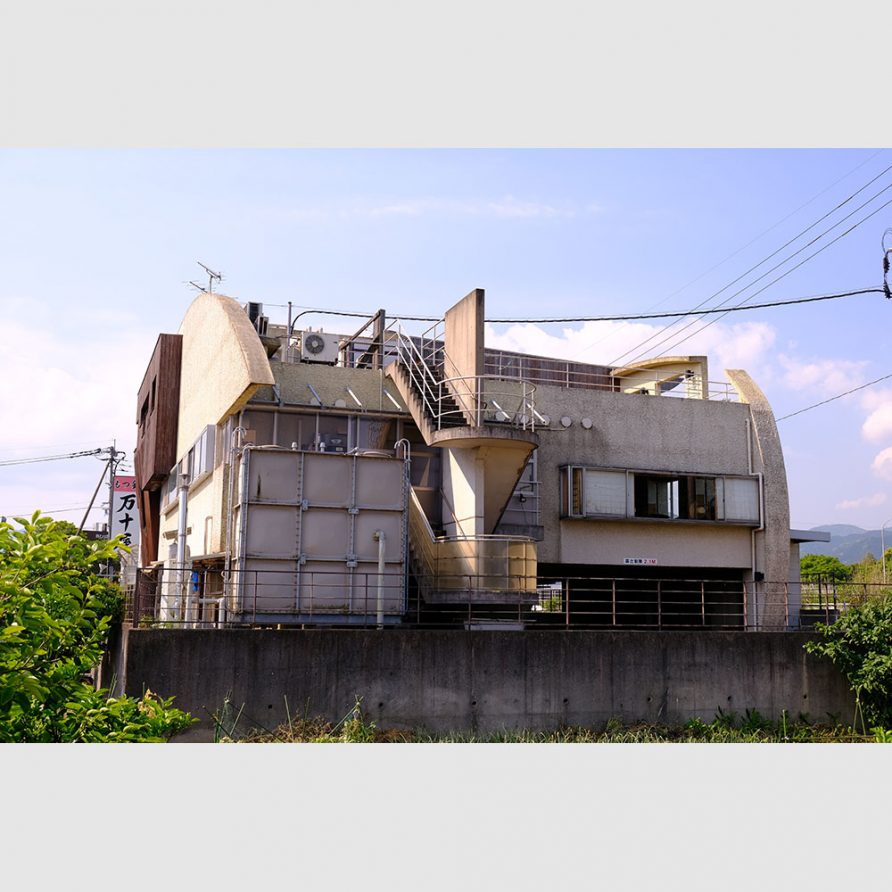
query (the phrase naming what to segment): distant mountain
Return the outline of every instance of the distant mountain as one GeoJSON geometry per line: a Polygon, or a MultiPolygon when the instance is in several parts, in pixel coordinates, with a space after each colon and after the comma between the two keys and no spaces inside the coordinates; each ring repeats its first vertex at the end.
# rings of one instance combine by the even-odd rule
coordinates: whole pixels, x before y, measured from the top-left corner
{"type": "Polygon", "coordinates": [[[829,532],[834,536],[840,537],[854,535],[861,535],[871,532],[858,526],[843,524],[831,524],[819,526],[812,528],[813,531],[824,531],[829,532]]]}
{"type": "MultiPolygon", "coordinates": [[[[883,538],[880,530],[870,531],[856,526],[843,524],[832,524],[813,527],[813,531],[831,532],[831,542],[802,543],[800,547],[801,556],[812,554],[835,556],[844,563],[851,564],[862,560],[869,551],[876,557],[881,557],[883,538]]],[[[888,528],[889,535],[884,537],[886,548],[892,547],[892,528],[888,528]]]]}

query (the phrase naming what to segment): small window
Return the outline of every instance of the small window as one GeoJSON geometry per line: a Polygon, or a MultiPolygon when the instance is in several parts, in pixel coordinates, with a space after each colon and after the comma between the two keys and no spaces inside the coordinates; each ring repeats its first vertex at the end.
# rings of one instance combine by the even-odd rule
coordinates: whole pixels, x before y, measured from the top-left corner
{"type": "Polygon", "coordinates": [[[626,473],[622,471],[603,471],[587,469],[585,473],[584,486],[584,514],[589,515],[604,515],[625,517],[627,513],[626,496],[626,473]]]}
{"type": "Polygon", "coordinates": [[[180,470],[180,463],[177,463],[171,470],[165,482],[163,491],[162,506],[166,506],[176,499],[177,480],[180,470]]]}
{"type": "Polygon", "coordinates": [[[634,486],[635,496],[635,516],[675,519],[708,520],[717,520],[716,483],[715,478],[707,477],[650,475],[636,474],[634,486]]]}
{"type": "Polygon", "coordinates": [[[204,430],[189,453],[189,467],[192,481],[212,471],[214,466],[214,460],[216,435],[216,429],[214,425],[208,425],[204,430]]]}
{"type": "Polygon", "coordinates": [[[320,415],[318,417],[318,429],[316,447],[317,451],[326,452],[346,453],[348,449],[348,420],[346,416],[320,415]]]}
{"type": "Polygon", "coordinates": [[[729,477],[724,479],[724,511],[725,519],[731,521],[740,521],[758,524],[760,515],[758,480],[752,478],[735,478],[729,477]]]}
{"type": "Polygon", "coordinates": [[[139,432],[140,437],[144,436],[146,423],[149,411],[149,398],[147,397],[142,406],[140,411],[139,432]]]}

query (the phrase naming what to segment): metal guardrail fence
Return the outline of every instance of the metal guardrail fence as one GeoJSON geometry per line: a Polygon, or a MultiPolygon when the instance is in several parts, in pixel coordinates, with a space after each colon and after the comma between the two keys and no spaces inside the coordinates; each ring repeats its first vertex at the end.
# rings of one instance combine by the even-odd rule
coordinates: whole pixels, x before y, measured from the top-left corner
{"type": "Polygon", "coordinates": [[[195,569],[182,572],[162,567],[140,570],[128,599],[126,620],[136,626],[206,628],[325,624],[375,627],[382,614],[386,624],[411,628],[488,628],[568,630],[585,628],[655,630],[760,630],[791,631],[813,628],[816,622],[832,623],[847,607],[888,589],[880,585],[818,582],[744,583],[738,581],[575,577],[540,577],[533,592],[524,577],[503,585],[496,598],[487,599],[487,578],[463,573],[440,579],[437,588],[449,593],[447,598],[431,599],[429,581],[410,577],[407,597],[404,573],[356,573],[349,603],[342,571],[315,571],[302,574],[301,585],[313,595],[298,612],[292,590],[297,583],[298,571],[280,571],[274,582],[268,582],[271,571],[240,571],[231,571],[227,577],[221,569],[195,569]],[[504,597],[513,588],[515,597],[504,597]]]}
{"type": "Polygon", "coordinates": [[[478,427],[486,423],[505,423],[526,430],[534,430],[536,417],[534,397],[535,387],[524,380],[507,380],[491,375],[468,376],[450,375],[445,371],[450,365],[439,341],[425,337],[414,338],[405,333],[397,321],[395,327],[397,358],[405,372],[412,388],[421,401],[425,412],[436,429],[469,425],[478,427]]]}
{"type": "Polygon", "coordinates": [[[534,542],[524,537],[487,535],[475,537],[436,537],[419,502],[417,493],[410,491],[409,519],[411,550],[417,584],[424,598],[441,600],[450,593],[457,597],[463,592],[479,594],[481,590],[507,597],[514,595],[534,596],[536,591],[536,547],[534,542]]]}

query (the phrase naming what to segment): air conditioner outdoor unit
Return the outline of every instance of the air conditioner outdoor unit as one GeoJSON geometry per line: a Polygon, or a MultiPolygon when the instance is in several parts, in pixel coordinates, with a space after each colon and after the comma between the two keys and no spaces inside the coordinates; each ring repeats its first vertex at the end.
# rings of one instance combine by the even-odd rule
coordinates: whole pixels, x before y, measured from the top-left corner
{"type": "Polygon", "coordinates": [[[339,347],[339,336],[331,334],[308,330],[301,333],[301,360],[307,362],[327,363],[332,364],[337,362],[339,347]]]}

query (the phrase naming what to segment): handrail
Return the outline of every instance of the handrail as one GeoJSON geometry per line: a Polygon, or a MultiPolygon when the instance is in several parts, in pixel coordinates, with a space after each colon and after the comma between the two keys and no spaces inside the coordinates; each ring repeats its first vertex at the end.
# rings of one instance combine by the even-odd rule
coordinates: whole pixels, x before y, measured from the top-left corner
{"type": "Polygon", "coordinates": [[[524,595],[535,594],[537,581],[536,543],[527,537],[493,535],[436,537],[414,489],[410,493],[409,517],[410,541],[418,556],[419,569],[418,578],[427,592],[466,592],[480,591],[524,595]]]}
{"type": "Polygon", "coordinates": [[[487,423],[506,423],[524,430],[535,430],[536,417],[534,396],[536,387],[524,379],[506,379],[493,375],[443,377],[446,359],[441,340],[434,338],[430,339],[430,349],[425,349],[426,333],[417,339],[406,334],[400,322],[396,319],[393,330],[396,335],[397,359],[407,376],[411,388],[421,401],[424,412],[439,431],[445,426],[468,426],[479,427],[487,423]],[[494,397],[499,397],[510,409],[504,409],[494,397]],[[515,381],[519,382],[520,392],[510,386],[515,381]]]}
{"type": "MultiPolygon", "coordinates": [[[[505,423],[524,430],[534,431],[536,422],[534,395],[536,387],[523,379],[510,382],[492,375],[458,376],[443,379],[440,406],[452,399],[456,402],[465,419],[470,421],[472,426],[479,427],[486,423],[505,423]],[[520,392],[505,385],[519,382],[520,392]],[[508,408],[503,408],[496,398],[500,398],[508,408]],[[507,400],[515,401],[513,407],[507,400]]],[[[455,410],[441,410],[441,416],[455,414],[455,410]]]]}

